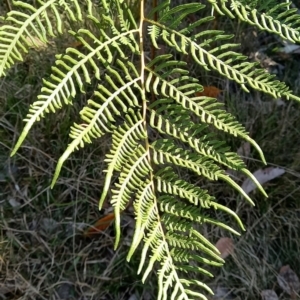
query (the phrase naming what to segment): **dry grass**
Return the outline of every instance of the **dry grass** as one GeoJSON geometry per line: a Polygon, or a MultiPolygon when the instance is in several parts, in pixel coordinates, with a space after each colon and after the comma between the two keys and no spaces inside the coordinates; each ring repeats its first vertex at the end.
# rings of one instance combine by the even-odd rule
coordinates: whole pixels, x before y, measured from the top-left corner
{"type": "MultiPolygon", "coordinates": [[[[49,190],[49,185],[56,161],[48,154],[42,152],[31,146],[25,146],[14,160],[7,160],[3,163],[7,166],[10,164],[19,167],[12,176],[8,175],[6,180],[1,183],[1,211],[0,224],[2,240],[1,247],[1,266],[0,271],[1,279],[0,292],[5,288],[7,299],[127,299],[133,294],[142,295],[148,286],[142,287],[136,274],[136,263],[126,264],[125,255],[128,249],[128,242],[126,238],[117,252],[113,252],[113,231],[109,230],[92,239],[85,239],[82,233],[85,228],[92,225],[103,213],[98,212],[98,197],[100,192],[101,182],[99,174],[102,170],[103,149],[101,147],[93,148],[93,152],[99,152],[91,157],[91,153],[86,153],[83,157],[70,160],[69,167],[64,169],[64,173],[53,191],[49,190]]],[[[124,236],[127,237],[126,229],[132,217],[128,215],[124,219],[124,236]]],[[[42,148],[47,145],[37,144],[42,148]]],[[[0,143],[4,150],[6,145],[0,143]]],[[[10,151],[7,147],[6,156],[10,151]]]]}
{"type": "Polygon", "coordinates": [[[76,99],[74,107],[63,110],[54,115],[49,115],[48,122],[42,121],[35,125],[21,149],[12,159],[8,157],[23,125],[22,119],[26,116],[28,107],[40,90],[40,79],[48,73],[53,56],[51,52],[36,56],[32,60],[16,66],[0,83],[0,147],[1,151],[0,174],[0,193],[1,197],[0,212],[1,241],[0,246],[0,298],[7,299],[127,299],[135,295],[137,299],[151,299],[156,290],[151,281],[144,286],[140,283],[140,277],[136,275],[138,261],[133,260],[129,265],[125,260],[129,243],[128,239],[132,232],[132,217],[129,213],[123,217],[124,237],[121,247],[115,252],[113,248],[114,241],[112,228],[92,239],[84,238],[83,231],[106,213],[98,210],[98,203],[103,183],[104,155],[110,141],[103,139],[75,154],[68,160],[54,189],[49,188],[57,160],[64,150],[68,142],[67,130],[73,122],[72,116],[77,114],[86,101],[87,96],[76,99]],[[27,86],[27,91],[21,89],[27,86]]]}
{"type": "MultiPolygon", "coordinates": [[[[277,283],[277,277],[281,267],[288,264],[300,276],[300,204],[299,200],[300,196],[300,143],[299,103],[283,100],[283,105],[278,105],[270,97],[253,92],[247,94],[233,84],[218,79],[214,82],[219,88],[224,90],[223,99],[228,110],[234,114],[246,127],[250,134],[259,144],[263,150],[269,166],[279,167],[285,169],[286,173],[282,176],[268,183],[264,186],[270,198],[266,199],[258,192],[252,192],[251,196],[257,206],[253,208],[238,197],[232,190],[222,184],[216,185],[211,189],[216,194],[219,201],[234,209],[239,215],[246,226],[247,231],[239,237],[233,237],[235,244],[235,251],[233,256],[226,259],[226,263],[222,269],[213,269],[214,279],[205,281],[213,287],[217,295],[214,299],[229,299],[252,300],[262,299],[261,291],[267,289],[274,289],[280,299],[291,299],[289,295],[285,294],[277,283]]],[[[271,66],[272,71],[277,71],[278,78],[287,82],[297,96],[299,93],[299,61],[297,55],[282,59],[279,54],[271,51],[276,47],[282,47],[279,40],[273,39],[268,35],[256,32],[246,27],[235,27],[220,20],[220,28],[230,27],[236,34],[236,39],[243,42],[243,52],[251,57],[259,52],[264,56],[268,54],[268,59],[261,61],[263,67],[270,67],[267,62],[272,60],[280,65],[271,66]],[[264,45],[269,43],[269,48],[264,45]]],[[[262,165],[256,152],[253,148],[247,159],[248,168],[253,172],[262,167],[262,165]]],[[[220,237],[231,235],[217,228],[207,228],[206,235],[216,241],[220,237]]],[[[240,146],[240,142],[236,140],[227,140],[236,151],[240,146]]],[[[237,181],[242,184],[243,178],[236,177],[237,181]]],[[[219,215],[220,220],[224,219],[224,215],[219,215]]]]}
{"type": "MultiPolygon", "coordinates": [[[[9,158],[9,154],[23,126],[22,120],[26,115],[28,106],[39,92],[42,77],[47,76],[53,57],[51,50],[47,56],[43,53],[31,55],[25,63],[16,65],[6,78],[0,81],[0,234],[0,298],[7,299],[82,299],[116,300],[155,299],[157,282],[151,277],[144,286],[137,275],[138,256],[130,263],[125,262],[132,226],[132,215],[124,215],[123,243],[117,251],[113,252],[114,234],[112,228],[92,239],[85,239],[82,234],[84,229],[92,224],[104,214],[98,211],[98,201],[103,183],[103,156],[110,141],[102,140],[74,154],[64,167],[56,187],[50,191],[49,186],[57,160],[69,141],[66,132],[86,100],[83,96],[76,99],[74,107],[62,111],[35,125],[24,145],[14,158],[9,158]]],[[[299,104],[287,102],[282,106],[272,105],[268,97],[262,97],[256,93],[246,94],[236,87],[212,73],[205,76],[204,85],[215,85],[224,90],[223,97],[228,110],[234,113],[245,124],[251,135],[261,146],[270,165],[286,169],[286,174],[264,186],[270,198],[265,199],[258,193],[251,194],[257,206],[253,209],[246,203],[238,199],[236,193],[222,183],[207,186],[217,197],[219,201],[236,210],[242,218],[248,230],[239,237],[233,237],[235,242],[235,254],[227,259],[224,268],[212,270],[216,279],[206,280],[217,292],[228,291],[224,299],[258,300],[262,290],[274,288],[278,294],[282,294],[276,279],[280,266],[289,264],[300,277],[300,178],[300,146],[299,104]]],[[[235,28],[238,40],[244,40],[243,51],[248,54],[258,51],[263,43],[260,35],[246,28],[236,28],[233,23],[225,23],[220,18],[219,27],[235,28]]],[[[297,57],[290,56],[288,60],[280,61],[285,67],[280,76],[299,94],[298,86],[300,65],[297,57]]],[[[216,228],[202,228],[211,241],[228,234],[216,228]]],[[[262,166],[255,152],[251,151],[247,161],[250,170],[254,171],[262,166]]],[[[240,142],[231,138],[228,142],[235,150],[239,148],[240,142]]],[[[289,299],[285,294],[279,299],[289,299]]],[[[199,72],[193,67],[193,74],[199,72]]]]}

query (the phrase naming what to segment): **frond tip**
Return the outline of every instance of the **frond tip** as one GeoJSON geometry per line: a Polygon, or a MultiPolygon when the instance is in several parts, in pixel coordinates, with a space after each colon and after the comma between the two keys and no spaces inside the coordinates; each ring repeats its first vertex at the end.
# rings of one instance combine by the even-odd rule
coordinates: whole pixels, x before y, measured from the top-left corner
{"type": "MultiPolygon", "coordinates": [[[[23,56],[28,53],[28,50],[37,38],[45,44],[48,40],[48,36],[53,37],[63,33],[63,20],[69,19],[73,21],[77,21],[82,20],[82,14],[80,5],[78,0],[74,0],[70,3],[65,1],[60,1],[59,5],[57,5],[57,0],[49,0],[45,1],[39,1],[39,7],[37,8],[32,5],[22,1],[13,1],[13,3],[19,10],[13,10],[8,13],[4,22],[8,24],[0,27],[0,77],[6,75],[6,71],[14,64],[18,61],[23,61],[23,56]],[[62,15],[59,8],[64,9],[64,15],[62,15]]],[[[88,4],[91,0],[85,0],[88,4]]]]}

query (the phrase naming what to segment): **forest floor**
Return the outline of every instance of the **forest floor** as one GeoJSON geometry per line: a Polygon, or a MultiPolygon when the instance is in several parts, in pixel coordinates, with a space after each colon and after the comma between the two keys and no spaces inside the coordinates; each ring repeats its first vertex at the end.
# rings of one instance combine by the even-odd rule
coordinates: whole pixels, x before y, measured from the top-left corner
{"type": "MultiPolygon", "coordinates": [[[[113,225],[92,238],[84,235],[85,230],[110,211],[108,203],[102,211],[98,211],[98,203],[103,184],[104,154],[110,142],[102,139],[73,154],[64,166],[54,190],[49,187],[57,161],[68,143],[68,132],[87,98],[83,94],[75,100],[73,106],[49,115],[34,126],[24,144],[13,158],[10,153],[24,125],[23,120],[40,90],[43,78],[49,76],[55,53],[67,45],[62,45],[35,52],[31,51],[24,62],[15,65],[6,77],[0,79],[0,284],[0,299],[47,300],[51,299],[102,300],[155,300],[157,291],[155,274],[151,275],[144,285],[136,272],[139,261],[138,254],[129,263],[125,260],[134,228],[134,218],[130,210],[122,218],[123,234],[121,246],[114,252],[114,232],[113,225]]],[[[291,299],[278,285],[277,278],[282,266],[288,265],[300,276],[300,104],[284,99],[275,99],[252,91],[248,94],[215,73],[204,73],[193,66],[191,71],[194,76],[198,76],[204,86],[214,86],[223,91],[219,97],[230,111],[245,125],[252,138],[257,141],[264,153],[269,167],[278,167],[286,171],[283,175],[265,184],[264,188],[269,196],[267,199],[254,190],[251,194],[255,207],[237,199],[237,193],[227,186],[218,182],[209,186],[220,202],[235,208],[248,230],[236,238],[217,228],[205,233],[215,243],[220,237],[231,237],[234,242],[234,253],[226,259],[224,267],[211,270],[216,278],[203,280],[215,290],[215,300],[228,299],[253,300],[261,299],[261,291],[272,288],[281,299],[291,299]]],[[[222,18],[218,18],[214,26],[235,33],[235,42],[241,42],[243,53],[258,62],[288,84],[296,95],[300,95],[300,53],[286,53],[280,49],[286,45],[281,40],[259,32],[251,27],[236,23],[224,24],[222,18]]],[[[254,149],[248,149],[243,155],[252,173],[264,167],[254,149]]],[[[226,138],[234,152],[242,146],[240,140],[226,138]]],[[[244,179],[236,176],[237,183],[242,184],[244,179]]]]}

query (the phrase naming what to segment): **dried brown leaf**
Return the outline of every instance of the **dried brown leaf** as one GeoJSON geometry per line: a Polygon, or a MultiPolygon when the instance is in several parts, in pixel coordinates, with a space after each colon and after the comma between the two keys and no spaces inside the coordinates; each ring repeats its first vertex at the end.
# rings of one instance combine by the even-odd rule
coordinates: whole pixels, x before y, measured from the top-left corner
{"type": "Polygon", "coordinates": [[[91,237],[96,234],[103,231],[110,226],[110,225],[115,218],[115,214],[113,213],[111,213],[99,219],[94,225],[90,227],[85,231],[84,236],[89,237],[91,237]]]}
{"type": "Polygon", "coordinates": [[[40,227],[43,231],[47,233],[51,233],[55,231],[58,228],[59,224],[58,222],[51,218],[43,218],[40,222],[40,227]]]}
{"type": "Polygon", "coordinates": [[[212,298],[208,298],[208,299],[217,300],[229,300],[236,299],[236,297],[231,289],[230,291],[229,289],[218,285],[217,287],[213,287],[212,289],[214,293],[214,296],[212,298]]]}
{"type": "Polygon", "coordinates": [[[250,154],[251,148],[250,143],[248,142],[243,142],[237,151],[237,154],[245,161],[250,154]]]}
{"type": "Polygon", "coordinates": [[[136,294],[132,294],[128,299],[129,300],[138,300],[138,296],[136,294]]]}
{"type": "Polygon", "coordinates": [[[16,208],[22,205],[21,204],[18,200],[14,199],[16,198],[11,197],[11,199],[10,197],[8,201],[9,203],[13,208],[16,208]]]}
{"type": "Polygon", "coordinates": [[[196,96],[204,96],[208,97],[217,98],[222,91],[223,90],[221,90],[214,86],[204,86],[202,92],[198,92],[197,91],[196,96]]]}
{"type": "MultiPolygon", "coordinates": [[[[251,148],[250,143],[248,142],[242,142],[242,143],[238,150],[237,149],[237,153],[245,163],[250,154],[251,148]]],[[[232,177],[237,179],[241,179],[242,180],[244,178],[239,178],[244,175],[239,174],[239,172],[235,170],[231,169],[227,169],[226,172],[228,175],[232,177]]]]}
{"type": "MultiPolygon", "coordinates": [[[[254,172],[253,174],[261,185],[275,178],[280,176],[285,173],[285,170],[281,168],[275,167],[271,167],[264,169],[260,169],[254,172]]],[[[243,182],[242,187],[243,191],[244,190],[246,194],[250,194],[249,193],[257,188],[255,183],[249,178],[248,178],[243,182]]]]}
{"type": "Polygon", "coordinates": [[[300,46],[298,45],[293,44],[289,43],[287,43],[283,48],[279,49],[279,52],[282,52],[287,54],[294,53],[294,54],[296,53],[300,53],[300,46]]]}
{"type": "Polygon", "coordinates": [[[64,300],[70,299],[70,293],[71,295],[73,291],[73,287],[72,284],[66,282],[60,285],[55,289],[55,293],[59,300],[64,300]]]}
{"type": "Polygon", "coordinates": [[[279,285],[285,292],[291,296],[291,299],[296,299],[296,295],[300,290],[300,282],[298,277],[295,272],[291,269],[289,265],[288,265],[281,267],[280,271],[277,277],[277,280],[279,285]]]}
{"type": "Polygon", "coordinates": [[[277,300],[279,299],[276,293],[274,292],[276,291],[270,290],[263,290],[261,293],[261,295],[263,299],[264,300],[277,300]]]}
{"type": "Polygon", "coordinates": [[[233,240],[231,238],[225,237],[221,237],[217,242],[215,246],[220,252],[220,257],[224,259],[230,255],[232,255],[234,250],[233,240]]]}

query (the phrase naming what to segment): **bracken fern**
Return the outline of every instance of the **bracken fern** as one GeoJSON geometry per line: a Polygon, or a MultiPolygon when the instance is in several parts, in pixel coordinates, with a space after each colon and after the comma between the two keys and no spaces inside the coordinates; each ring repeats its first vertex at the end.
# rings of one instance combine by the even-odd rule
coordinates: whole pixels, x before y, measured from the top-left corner
{"type": "MultiPolygon", "coordinates": [[[[212,181],[224,180],[252,204],[251,199],[224,170],[228,168],[242,172],[252,179],[264,194],[263,189],[238,155],[230,150],[224,142],[217,139],[214,128],[252,143],[265,163],[262,151],[245,129],[216,99],[197,95],[204,87],[189,74],[187,63],[179,59],[174,59],[171,54],[155,55],[155,51],[163,45],[184,57],[189,56],[193,63],[208,71],[213,70],[238,84],[248,93],[250,88],[272,95],[276,98],[283,97],[299,100],[284,83],[279,81],[235,50],[239,45],[230,42],[232,35],[213,29],[202,30],[215,18],[209,15],[186,24],[187,17],[205,8],[202,3],[190,3],[172,6],[170,0],[159,1],[149,10],[143,1],[105,0],[96,1],[88,0],[39,0],[37,8],[20,0],[13,3],[17,9],[8,13],[0,30],[0,75],[5,77],[9,68],[20,61],[37,40],[47,43],[51,37],[68,33],[84,47],[82,51],[70,46],[63,54],[57,54],[51,76],[43,81],[43,86],[37,100],[31,105],[24,121],[25,127],[12,153],[14,155],[23,142],[32,126],[49,113],[53,113],[67,105],[71,105],[76,93],[84,93],[86,85],[95,78],[99,81],[92,98],[80,112],[81,124],[74,123],[70,130],[70,143],[58,162],[52,183],[53,187],[60,173],[61,167],[73,152],[106,135],[111,135],[112,143],[106,157],[105,181],[99,207],[101,208],[108,195],[115,212],[116,248],[121,238],[120,223],[121,213],[132,201],[136,220],[135,230],[128,256],[128,261],[141,243],[142,249],[138,272],[143,274],[143,281],[158,264],[158,299],[207,299],[198,286],[211,293],[211,289],[200,280],[190,279],[186,272],[193,272],[213,276],[207,269],[208,265],[221,266],[224,262],[216,248],[196,229],[195,224],[210,224],[221,227],[235,234],[239,234],[233,227],[233,222],[226,224],[210,217],[211,210],[220,210],[231,216],[244,231],[243,224],[235,212],[220,203],[204,189],[179,175],[188,172],[212,181]],[[150,44],[152,48],[151,59],[147,59],[146,53],[150,44]],[[158,133],[157,138],[152,135],[153,131],[158,133]]],[[[289,7],[289,3],[274,4],[268,0],[263,7],[257,1],[207,0],[216,13],[240,20],[293,42],[299,42],[299,31],[300,17],[289,7]],[[272,9],[266,9],[272,3],[272,9]]]]}

